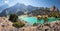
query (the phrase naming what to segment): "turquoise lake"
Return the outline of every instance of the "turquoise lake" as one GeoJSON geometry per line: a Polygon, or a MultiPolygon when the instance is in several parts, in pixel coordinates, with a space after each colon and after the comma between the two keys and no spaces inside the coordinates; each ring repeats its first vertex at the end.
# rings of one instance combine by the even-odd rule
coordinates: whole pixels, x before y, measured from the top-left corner
{"type": "MultiPolygon", "coordinates": [[[[26,17],[22,18],[18,18],[25,21],[29,23],[30,24],[34,24],[35,22],[38,23],[43,24],[44,22],[44,20],[42,18],[39,22],[37,19],[38,18],[32,17],[26,17]]],[[[60,18],[48,18],[48,22],[51,22],[56,21],[60,18]]]]}

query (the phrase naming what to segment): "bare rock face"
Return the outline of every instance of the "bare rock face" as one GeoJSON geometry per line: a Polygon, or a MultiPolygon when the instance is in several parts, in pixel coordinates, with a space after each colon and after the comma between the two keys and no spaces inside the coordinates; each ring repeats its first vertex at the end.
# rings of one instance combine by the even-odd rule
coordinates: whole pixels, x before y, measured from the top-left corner
{"type": "Polygon", "coordinates": [[[45,31],[60,31],[60,21],[55,21],[53,22],[47,23],[42,25],[42,27],[40,24],[40,28],[39,26],[38,30],[45,31]]]}
{"type": "Polygon", "coordinates": [[[12,24],[14,24],[7,19],[9,18],[4,17],[0,17],[0,31],[4,31],[12,28],[12,24]]]}
{"type": "Polygon", "coordinates": [[[50,8],[50,11],[56,12],[54,11],[59,11],[57,7],[53,6],[50,8]]]}

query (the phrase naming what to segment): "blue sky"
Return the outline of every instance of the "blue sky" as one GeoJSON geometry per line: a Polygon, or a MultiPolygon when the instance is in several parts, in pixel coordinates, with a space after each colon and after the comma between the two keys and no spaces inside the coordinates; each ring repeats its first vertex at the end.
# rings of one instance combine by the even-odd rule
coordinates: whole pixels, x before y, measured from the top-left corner
{"type": "Polygon", "coordinates": [[[50,7],[54,5],[58,8],[60,9],[60,0],[0,0],[0,5],[4,5],[2,4],[6,3],[10,6],[12,6],[16,4],[17,3],[25,4],[26,5],[30,5],[38,7],[50,7]]]}

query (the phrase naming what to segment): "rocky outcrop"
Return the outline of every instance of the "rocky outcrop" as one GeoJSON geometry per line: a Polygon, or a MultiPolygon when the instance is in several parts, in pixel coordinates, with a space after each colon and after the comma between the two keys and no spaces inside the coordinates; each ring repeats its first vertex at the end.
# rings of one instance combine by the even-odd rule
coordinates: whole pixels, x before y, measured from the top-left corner
{"type": "Polygon", "coordinates": [[[41,24],[38,28],[37,26],[37,30],[42,31],[60,31],[60,21],[53,21],[55,22],[46,23],[42,25],[41,24]]]}
{"type": "Polygon", "coordinates": [[[43,24],[39,24],[38,26],[25,26],[21,28],[16,28],[11,25],[14,24],[7,19],[9,18],[4,17],[0,17],[0,31],[60,31],[60,21],[56,21],[43,24]]]}
{"type": "Polygon", "coordinates": [[[50,8],[50,11],[56,12],[54,11],[59,11],[57,7],[53,6],[50,8]]]}
{"type": "Polygon", "coordinates": [[[4,17],[0,17],[0,31],[7,31],[7,30],[12,28],[13,27],[12,24],[14,24],[7,19],[9,18],[4,17]]]}

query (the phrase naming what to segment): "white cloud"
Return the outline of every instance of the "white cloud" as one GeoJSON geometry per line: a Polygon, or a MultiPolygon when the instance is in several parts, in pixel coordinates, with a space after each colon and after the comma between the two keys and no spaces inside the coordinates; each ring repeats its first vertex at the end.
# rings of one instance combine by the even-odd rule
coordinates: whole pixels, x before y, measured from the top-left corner
{"type": "Polygon", "coordinates": [[[4,2],[8,4],[10,2],[7,0],[4,2]]]}

